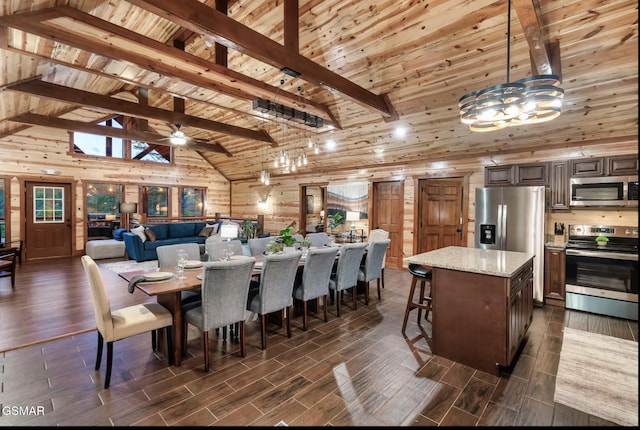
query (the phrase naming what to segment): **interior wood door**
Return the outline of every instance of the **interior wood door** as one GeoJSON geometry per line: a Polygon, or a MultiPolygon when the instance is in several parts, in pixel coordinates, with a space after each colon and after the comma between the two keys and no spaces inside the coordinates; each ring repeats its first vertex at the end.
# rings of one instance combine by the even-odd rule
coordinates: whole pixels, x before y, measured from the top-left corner
{"type": "Polygon", "coordinates": [[[390,181],[386,182],[375,182],[373,185],[373,199],[371,221],[371,229],[379,228],[389,232],[389,237],[391,240],[390,246],[386,254],[386,266],[400,268],[402,267],[402,243],[404,189],[402,181],[390,181]]]}
{"type": "Polygon", "coordinates": [[[25,186],[26,200],[25,205],[26,209],[25,220],[25,240],[26,260],[65,257],[70,257],[72,252],[71,247],[72,228],[71,217],[71,183],[26,182],[25,186]]]}
{"type": "Polygon", "coordinates": [[[419,181],[418,198],[418,220],[417,253],[426,252],[448,246],[463,246],[463,226],[464,204],[463,198],[464,184],[464,177],[454,178],[423,179],[419,181]]]}

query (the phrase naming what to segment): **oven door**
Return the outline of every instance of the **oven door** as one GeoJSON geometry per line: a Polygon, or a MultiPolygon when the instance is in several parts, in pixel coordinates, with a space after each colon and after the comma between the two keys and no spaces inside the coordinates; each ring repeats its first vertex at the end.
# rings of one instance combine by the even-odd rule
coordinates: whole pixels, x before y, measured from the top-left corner
{"type": "Polygon", "coordinates": [[[567,291],[577,292],[620,300],[633,301],[637,302],[638,292],[638,263],[636,254],[608,253],[593,251],[585,251],[568,249],[566,257],[566,277],[567,291]]]}

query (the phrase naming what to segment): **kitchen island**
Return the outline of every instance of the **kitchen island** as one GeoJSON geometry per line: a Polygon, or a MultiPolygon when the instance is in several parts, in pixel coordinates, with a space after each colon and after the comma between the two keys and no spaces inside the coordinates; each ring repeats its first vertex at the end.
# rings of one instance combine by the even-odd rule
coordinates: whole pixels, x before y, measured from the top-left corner
{"type": "Polygon", "coordinates": [[[451,246],[405,258],[403,262],[428,267],[432,270],[431,290],[432,304],[432,343],[433,353],[471,367],[500,376],[500,367],[509,367],[530,325],[533,312],[533,254],[519,252],[470,248],[451,246]]]}

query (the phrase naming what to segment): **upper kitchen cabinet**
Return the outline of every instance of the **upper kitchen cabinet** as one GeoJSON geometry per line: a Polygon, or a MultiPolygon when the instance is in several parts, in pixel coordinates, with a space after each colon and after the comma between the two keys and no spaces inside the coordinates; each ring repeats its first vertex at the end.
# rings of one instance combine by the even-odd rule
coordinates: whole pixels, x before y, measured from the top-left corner
{"type": "Polygon", "coordinates": [[[550,163],[550,208],[553,210],[570,210],[570,191],[568,175],[568,163],[564,161],[555,161],[550,163]]]}
{"type": "Polygon", "coordinates": [[[638,154],[630,156],[606,157],[606,167],[605,172],[610,176],[633,175],[637,175],[639,165],[638,154]]]}
{"type": "Polygon", "coordinates": [[[612,176],[629,175],[638,175],[638,154],[631,154],[631,155],[604,157],[598,157],[574,160],[570,161],[570,177],[576,177],[612,176]]]}
{"type": "Polygon", "coordinates": [[[512,165],[492,166],[485,168],[485,186],[521,186],[548,185],[548,163],[542,162],[540,163],[532,163],[512,165]]]}

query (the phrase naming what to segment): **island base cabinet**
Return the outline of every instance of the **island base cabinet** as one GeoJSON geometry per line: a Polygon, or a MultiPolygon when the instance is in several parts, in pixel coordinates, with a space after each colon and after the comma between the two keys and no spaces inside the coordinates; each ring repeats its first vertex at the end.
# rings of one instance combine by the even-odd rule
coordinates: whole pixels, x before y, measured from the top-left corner
{"type": "Polygon", "coordinates": [[[531,261],[510,278],[438,268],[432,270],[432,289],[433,352],[438,355],[485,372],[500,376],[501,367],[509,367],[522,341],[531,322],[533,310],[533,267],[531,261]]]}

